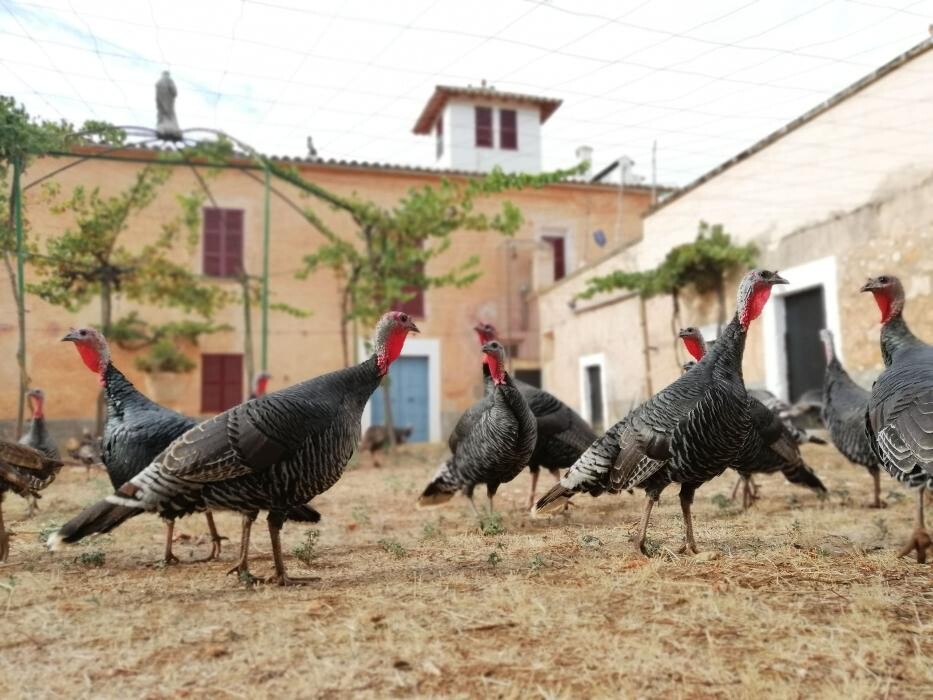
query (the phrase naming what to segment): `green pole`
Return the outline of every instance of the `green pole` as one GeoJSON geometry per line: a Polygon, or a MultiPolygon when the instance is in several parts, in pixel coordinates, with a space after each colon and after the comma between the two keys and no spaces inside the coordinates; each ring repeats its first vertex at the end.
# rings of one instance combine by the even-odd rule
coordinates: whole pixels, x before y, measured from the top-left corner
{"type": "Polygon", "coordinates": [[[24,269],[25,255],[24,232],[22,209],[22,199],[21,176],[23,168],[23,158],[16,155],[13,159],[13,211],[16,236],[17,268],[17,311],[19,336],[18,340],[17,357],[19,368],[19,394],[17,424],[17,434],[21,434],[24,421],[24,403],[27,381],[25,365],[25,315],[24,310],[25,300],[24,269]]]}
{"type": "Polygon", "coordinates": [[[269,260],[270,238],[270,202],[271,176],[267,164],[264,168],[264,203],[262,281],[261,292],[261,364],[263,372],[268,370],[268,322],[269,300],[269,260]]]}

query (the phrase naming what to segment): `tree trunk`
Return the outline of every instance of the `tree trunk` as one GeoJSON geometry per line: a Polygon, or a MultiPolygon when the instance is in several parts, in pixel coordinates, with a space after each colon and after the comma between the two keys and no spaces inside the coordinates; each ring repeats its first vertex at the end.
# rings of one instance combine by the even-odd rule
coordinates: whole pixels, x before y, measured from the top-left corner
{"type": "MultiPolygon", "coordinates": [[[[109,340],[112,322],[112,272],[109,268],[104,270],[101,280],[101,331],[105,337],[109,340]]],[[[97,403],[96,420],[96,434],[99,436],[103,435],[103,431],[105,415],[105,394],[103,388],[99,394],[97,403]]]]}
{"type": "Polygon", "coordinates": [[[721,334],[726,322],[726,309],[725,286],[724,280],[721,274],[718,280],[716,289],[718,309],[717,328],[717,339],[721,334]]]}
{"type": "Polygon", "coordinates": [[[251,298],[249,284],[249,278],[244,270],[240,279],[243,304],[244,322],[244,359],[249,387],[249,392],[252,392],[255,379],[255,370],[251,315],[251,298]]]}
{"type": "MultiPolygon", "coordinates": [[[[27,372],[25,347],[26,343],[25,330],[25,300],[19,292],[18,277],[14,270],[8,254],[5,250],[3,256],[7,270],[17,311],[18,342],[16,355],[19,372],[19,392],[17,404],[17,420],[15,438],[23,433],[25,417],[25,399],[29,381],[27,372]]],[[[9,203],[9,230],[12,235],[21,223],[21,213],[17,216],[17,212],[21,212],[21,203],[17,197],[22,193],[19,184],[20,175],[22,170],[21,161],[14,160],[14,174],[9,203]]]]}
{"type": "Polygon", "coordinates": [[[343,361],[343,365],[345,368],[350,366],[350,358],[348,320],[350,292],[349,283],[343,290],[340,313],[340,332],[343,361]]]}

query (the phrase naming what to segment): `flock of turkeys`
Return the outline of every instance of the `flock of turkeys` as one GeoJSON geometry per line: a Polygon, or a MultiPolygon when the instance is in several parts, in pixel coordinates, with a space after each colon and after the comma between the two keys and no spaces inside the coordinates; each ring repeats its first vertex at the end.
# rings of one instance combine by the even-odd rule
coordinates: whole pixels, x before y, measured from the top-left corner
{"type": "MultiPolygon", "coordinates": [[[[651,397],[599,437],[579,415],[550,393],[513,379],[506,370],[506,353],[491,324],[476,325],[483,355],[484,396],[462,415],[448,439],[450,452],[418,499],[418,507],[437,506],[462,491],[472,503],[476,486],[485,484],[490,512],[497,489],[529,466],[532,476],[528,505],[534,514],[563,511],[574,494],[585,492],[593,496],[641,487],[647,496],[635,544],[643,553],[652,509],[668,484],[678,483],[685,528],[683,552],[698,552],[690,511],[696,488],[731,468],[738,473],[745,508],[757,497],[753,475],[781,472],[787,480],[825,496],[827,488],[801,456],[800,444],[823,441],[796,427],[775,397],[746,390],[741,368],[748,329],[766,305],[773,285],[787,282],[774,271],[752,270],[739,285],[736,315],[710,347],[693,326],[679,333],[693,359],[677,380],[651,397]],[[535,503],[535,491],[541,466],[552,472],[558,483],[535,503]]],[[[115,492],[72,518],[48,539],[53,550],[93,534],[111,531],[130,518],[150,511],[166,522],[165,562],[173,563],[172,532],[175,519],[197,512],[205,514],[212,544],[207,560],[219,556],[222,542],[210,513],[228,509],[242,514],[240,554],[233,572],[252,580],[248,566],[250,530],[260,511],[266,511],[275,572],[268,580],[284,585],[302,581],[287,574],[279,534],[286,521],[317,522],[322,517],[309,503],[339,480],[359,443],[362,411],[416,326],[407,313],[385,313],[373,331],[373,355],[362,363],[266,394],[267,375],[259,376],[250,400],[201,423],[148,400],[112,363],[105,338],[93,328],[74,330],[66,336],[104,388],[107,416],[99,451],[115,492]]],[[[933,348],[914,336],[903,319],[904,291],[897,277],[882,276],[869,280],[860,290],[872,293],[881,311],[881,348],[885,369],[869,392],[853,382],[835,356],[831,333],[821,332],[827,359],[821,415],[833,443],[846,458],[867,468],[874,481],[874,507],[880,507],[880,469],[919,492],[917,525],[902,553],[915,552],[920,563],[933,545],[923,522],[924,489],[933,489],[933,348]]],[[[29,393],[34,420],[19,443],[0,442],[0,499],[8,489],[34,502],[56,476],[63,462],[45,426],[42,391],[29,393]]],[[[0,562],[9,556],[9,538],[0,513],[0,562]]]]}

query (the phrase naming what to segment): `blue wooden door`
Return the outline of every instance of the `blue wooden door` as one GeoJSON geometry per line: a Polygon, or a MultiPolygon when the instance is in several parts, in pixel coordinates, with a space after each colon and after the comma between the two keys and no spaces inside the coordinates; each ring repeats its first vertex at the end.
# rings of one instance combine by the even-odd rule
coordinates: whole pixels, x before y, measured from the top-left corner
{"type": "MultiPolygon", "coordinates": [[[[392,407],[394,424],[398,427],[410,426],[413,428],[410,442],[428,442],[429,435],[428,357],[400,357],[392,364],[389,375],[389,394],[392,407]]],[[[376,425],[384,424],[383,386],[373,394],[371,401],[371,424],[376,425]]]]}

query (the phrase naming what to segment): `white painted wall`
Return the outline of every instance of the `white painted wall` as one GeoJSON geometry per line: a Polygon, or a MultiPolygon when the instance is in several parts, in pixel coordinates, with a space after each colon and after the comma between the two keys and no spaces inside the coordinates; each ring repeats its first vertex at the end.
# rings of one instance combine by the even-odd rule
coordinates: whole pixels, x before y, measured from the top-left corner
{"type": "Polygon", "coordinates": [[[538,108],[491,100],[472,101],[465,99],[450,99],[442,113],[444,121],[444,152],[437,162],[438,167],[469,171],[489,172],[497,165],[509,172],[523,172],[536,173],[541,171],[541,143],[540,112],[538,108]],[[493,109],[494,146],[490,148],[477,148],[475,144],[475,106],[485,106],[493,109]],[[514,109],[517,113],[518,145],[517,150],[502,150],[499,146],[499,109],[514,109]]]}

